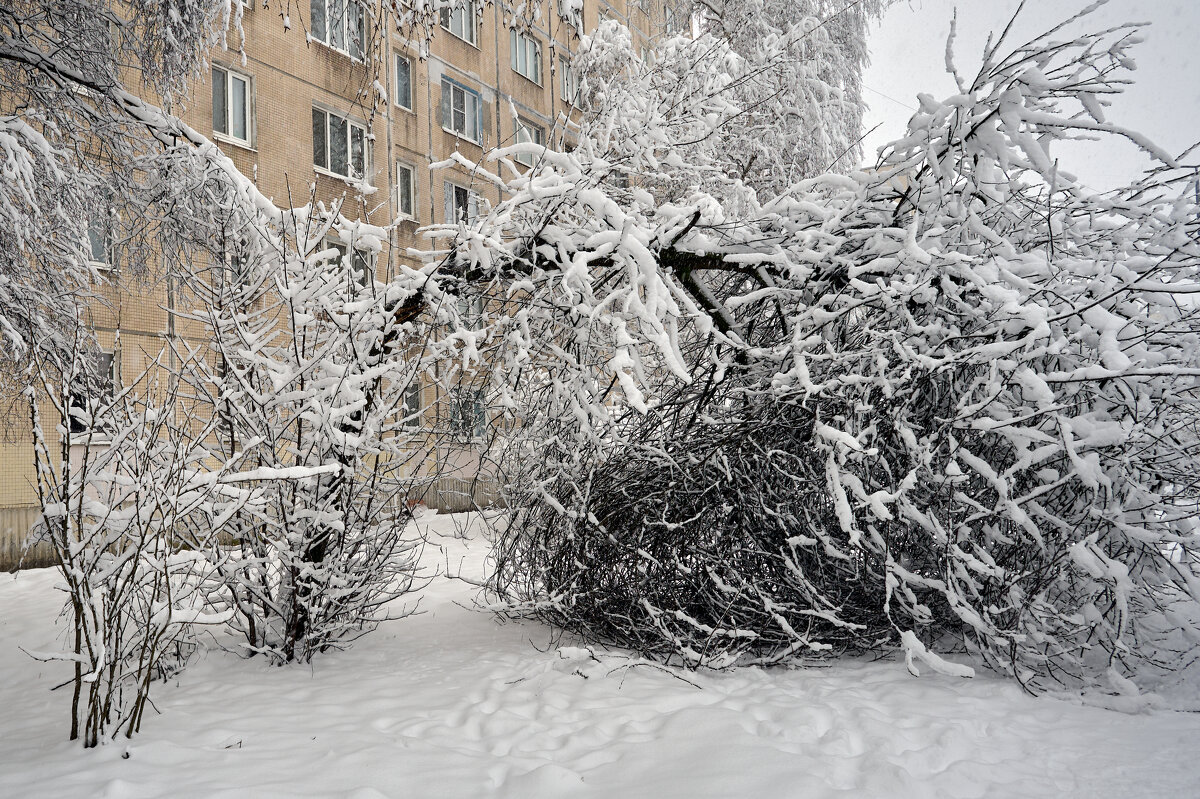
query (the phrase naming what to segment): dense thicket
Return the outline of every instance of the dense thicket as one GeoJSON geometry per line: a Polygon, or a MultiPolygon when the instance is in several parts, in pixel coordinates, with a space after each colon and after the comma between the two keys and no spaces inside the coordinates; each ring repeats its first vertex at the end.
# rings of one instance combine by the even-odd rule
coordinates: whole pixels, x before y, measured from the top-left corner
{"type": "Polygon", "coordinates": [[[515,401],[537,408],[512,439],[512,519],[499,533],[495,589],[515,607],[586,635],[695,666],[761,662],[834,649],[902,648],[913,671],[918,661],[955,674],[971,673],[937,654],[963,649],[1032,687],[1103,684],[1124,690],[1126,678],[1173,665],[1196,637],[1176,607],[1194,604],[1197,437],[1196,209],[1191,169],[1103,116],[1137,39],[1133,27],[1088,36],[1059,29],[1006,51],[1003,38],[989,45],[979,75],[943,103],[922,95],[920,111],[873,171],[799,181],[777,194],[755,191],[710,143],[740,109],[725,91],[742,63],[716,38],[666,44],[649,71],[629,58],[619,32],[602,29],[591,43],[593,117],[571,155],[546,153],[540,169],[506,182],[513,193],[481,224],[460,234],[458,256],[498,283],[519,276],[536,303],[559,306],[571,324],[528,310],[495,324],[515,401]],[[1051,155],[1055,140],[1093,134],[1124,136],[1162,164],[1134,186],[1101,196],[1082,185],[1051,155]],[[485,260],[470,243],[485,234],[491,248],[485,260]],[[608,187],[616,168],[630,177],[608,187]]]}

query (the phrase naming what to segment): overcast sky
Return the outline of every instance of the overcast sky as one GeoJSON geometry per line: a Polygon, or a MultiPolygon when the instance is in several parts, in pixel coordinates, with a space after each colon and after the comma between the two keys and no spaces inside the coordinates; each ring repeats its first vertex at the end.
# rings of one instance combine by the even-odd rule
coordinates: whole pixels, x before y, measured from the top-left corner
{"type": "MultiPolygon", "coordinates": [[[[865,120],[867,129],[882,124],[864,143],[868,161],[873,163],[877,147],[899,136],[916,106],[915,96],[922,91],[941,99],[956,92],[952,78],[945,71],[945,44],[955,6],[959,16],[955,53],[959,70],[967,79],[975,75],[988,32],[1001,31],[1020,3],[1012,0],[898,0],[871,34],[872,65],[864,75],[865,97],[870,105],[865,120]]],[[[1134,51],[1139,69],[1132,75],[1137,82],[1106,111],[1110,121],[1138,130],[1175,155],[1200,138],[1200,0],[1112,0],[1082,24],[1092,30],[1130,21],[1149,22],[1145,42],[1134,51]]],[[[1089,144],[1057,153],[1063,167],[1096,188],[1109,188],[1134,177],[1146,162],[1131,145],[1120,143],[1089,144]]],[[[1021,43],[1086,6],[1084,0],[1029,0],[1020,17],[1011,41],[1021,43]]]]}

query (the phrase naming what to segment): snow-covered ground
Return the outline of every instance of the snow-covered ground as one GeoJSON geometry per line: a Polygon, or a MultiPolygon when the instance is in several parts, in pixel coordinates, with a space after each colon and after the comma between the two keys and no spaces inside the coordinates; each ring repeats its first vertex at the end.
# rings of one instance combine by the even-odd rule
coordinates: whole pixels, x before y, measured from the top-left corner
{"type": "MultiPolygon", "coordinates": [[[[139,736],[87,751],[66,740],[68,689],[49,691],[68,677],[65,665],[34,662],[18,648],[52,650],[62,629],[53,623],[61,602],[52,569],[0,576],[0,797],[470,797],[805,797],[1191,797],[1200,789],[1200,713],[1166,710],[1131,716],[1023,694],[1016,686],[985,674],[971,681],[931,675],[916,679],[894,662],[845,661],[807,669],[683,674],[608,653],[592,655],[533,624],[498,625],[488,614],[471,609],[472,587],[440,576],[422,592],[421,615],[386,623],[346,652],[322,656],[311,667],[277,668],[214,651],[151,696],[162,715],[149,715],[139,736]]],[[[427,560],[476,577],[482,573],[485,541],[453,539],[451,517],[427,515],[418,522],[431,531],[427,560]]]]}

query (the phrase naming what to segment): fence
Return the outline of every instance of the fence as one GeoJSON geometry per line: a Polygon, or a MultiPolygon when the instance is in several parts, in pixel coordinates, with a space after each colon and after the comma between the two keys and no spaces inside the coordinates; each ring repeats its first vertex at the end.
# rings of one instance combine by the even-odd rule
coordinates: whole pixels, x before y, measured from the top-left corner
{"type": "Polygon", "coordinates": [[[0,508],[0,571],[12,571],[18,568],[35,568],[55,565],[55,556],[49,543],[36,543],[26,546],[29,532],[40,515],[40,509],[36,507],[17,507],[13,508],[0,508]]]}

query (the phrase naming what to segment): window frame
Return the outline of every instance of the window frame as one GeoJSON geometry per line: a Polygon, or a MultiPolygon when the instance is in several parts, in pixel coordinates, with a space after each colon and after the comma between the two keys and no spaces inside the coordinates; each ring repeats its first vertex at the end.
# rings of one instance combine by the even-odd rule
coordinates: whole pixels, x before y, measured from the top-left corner
{"type": "MultiPolygon", "coordinates": [[[[546,132],[545,128],[524,117],[517,116],[515,124],[514,143],[533,143],[542,147],[546,147],[546,132]],[[528,132],[533,135],[527,140],[522,140],[522,132],[528,132]]],[[[513,153],[513,160],[531,168],[538,159],[537,155],[531,153],[513,153]]]]}
{"type": "MultiPolygon", "coordinates": [[[[72,385],[68,388],[65,427],[70,436],[85,435],[91,440],[98,441],[107,439],[111,432],[102,426],[96,427],[94,415],[90,429],[71,412],[75,409],[81,409],[86,413],[95,413],[112,405],[116,398],[120,385],[120,368],[119,349],[106,350],[101,348],[87,357],[89,361],[102,363],[107,359],[107,369],[95,369],[95,375],[103,378],[106,382],[100,386],[99,395],[86,390],[87,386],[72,385]]],[[[84,378],[88,377],[91,373],[85,373],[84,378]]]]}
{"type": "Polygon", "coordinates": [[[482,109],[482,94],[444,75],[441,80],[442,92],[442,102],[441,119],[443,130],[478,145],[482,144],[482,130],[483,126],[482,109]],[[459,92],[463,98],[463,114],[464,126],[469,119],[473,119],[474,131],[474,137],[467,131],[454,128],[454,111],[453,102],[455,92],[459,92]],[[474,113],[469,115],[467,107],[467,97],[472,100],[474,107],[474,113]]]}
{"type": "Polygon", "coordinates": [[[368,183],[372,167],[372,139],[369,130],[365,124],[356,121],[347,115],[343,115],[319,106],[313,105],[312,110],[314,120],[313,131],[313,159],[314,169],[319,172],[354,182],[368,183]],[[333,168],[332,159],[333,150],[331,146],[333,138],[330,121],[335,119],[346,123],[346,157],[347,173],[338,172],[333,168]],[[361,175],[354,174],[353,157],[355,130],[360,131],[362,136],[363,160],[363,171],[361,175]],[[315,122],[317,113],[325,116],[323,139],[324,149],[324,164],[318,162],[317,157],[316,126],[315,122]]]}
{"type": "Polygon", "coordinates": [[[479,28],[476,7],[474,0],[467,0],[462,5],[453,8],[447,7],[441,8],[439,12],[439,25],[456,38],[478,49],[479,28]],[[460,32],[455,32],[454,26],[456,18],[461,21],[460,32]],[[466,23],[469,19],[469,32],[466,23]],[[465,36],[469,33],[470,37],[465,36]]]}
{"type": "Polygon", "coordinates": [[[219,64],[213,64],[211,68],[212,89],[214,93],[212,111],[214,136],[221,140],[227,140],[232,143],[253,149],[254,131],[254,86],[253,77],[219,64]],[[232,132],[232,85],[234,80],[241,80],[245,85],[243,114],[246,132],[245,139],[232,132]],[[223,121],[225,130],[218,128],[216,93],[218,72],[223,73],[225,116],[223,121]]]}
{"type": "Polygon", "coordinates": [[[478,330],[483,326],[486,298],[481,294],[461,294],[456,301],[456,309],[463,326],[469,330],[478,330]]]}
{"type": "Polygon", "coordinates": [[[322,243],[324,249],[334,249],[339,253],[338,258],[344,263],[348,255],[352,253],[348,266],[350,273],[354,279],[354,284],[362,288],[370,288],[374,286],[377,262],[376,253],[365,248],[353,246],[337,238],[331,236],[325,238],[322,243]]]}
{"type": "Polygon", "coordinates": [[[110,215],[106,207],[101,215],[89,216],[85,238],[85,245],[87,249],[87,262],[99,271],[111,272],[116,269],[115,244],[110,215]],[[97,239],[99,239],[103,249],[102,259],[95,259],[97,239]]]}
{"type": "Polygon", "coordinates": [[[541,42],[533,35],[511,27],[510,32],[510,66],[513,72],[542,87],[543,65],[541,42]],[[520,67],[520,63],[525,63],[528,71],[523,71],[520,67]]]}
{"type": "Polygon", "coordinates": [[[451,389],[447,397],[449,402],[447,426],[451,435],[467,441],[476,441],[485,438],[490,423],[488,417],[485,393],[482,389],[465,388],[460,386],[451,389]]]}
{"type": "Polygon", "coordinates": [[[446,224],[456,225],[460,223],[470,224],[479,216],[479,194],[469,188],[445,179],[444,184],[444,210],[446,224]],[[464,192],[467,204],[465,213],[460,217],[458,213],[459,208],[456,202],[456,191],[464,192]]]}
{"type": "Polygon", "coordinates": [[[403,62],[407,71],[407,103],[401,103],[398,89],[393,99],[396,106],[405,110],[414,111],[412,76],[412,63],[410,58],[403,53],[397,51],[395,60],[394,71],[397,87],[400,83],[400,66],[403,62]]]}
{"type": "Polygon", "coordinates": [[[364,3],[359,0],[310,0],[309,8],[310,13],[308,38],[348,57],[356,61],[365,62],[368,38],[368,12],[364,3]],[[341,27],[345,48],[334,43],[330,23],[330,6],[341,1],[343,10],[341,27]],[[357,8],[359,31],[361,37],[357,54],[350,47],[352,40],[350,34],[349,17],[351,8],[357,8]],[[318,16],[316,11],[318,4],[322,10],[321,23],[321,35],[317,34],[317,23],[318,16]]]}
{"type": "Polygon", "coordinates": [[[424,428],[424,414],[423,389],[419,377],[414,376],[404,388],[401,397],[401,407],[402,417],[400,423],[401,427],[410,430],[418,430],[424,428]]]}
{"type": "Polygon", "coordinates": [[[684,34],[685,21],[687,23],[688,33],[690,33],[690,15],[685,13],[682,8],[674,4],[671,0],[667,0],[664,4],[664,10],[663,29],[667,37],[684,34]]]}
{"type": "Polygon", "coordinates": [[[560,90],[561,98],[563,102],[573,107],[577,107],[579,98],[580,86],[578,75],[572,65],[572,59],[559,55],[560,90]]]}
{"type": "Polygon", "coordinates": [[[398,213],[407,219],[415,221],[417,217],[416,206],[417,208],[416,174],[415,167],[410,163],[400,160],[396,160],[396,183],[397,193],[396,200],[398,213]],[[409,211],[404,209],[402,188],[399,176],[401,170],[408,172],[408,189],[407,196],[409,211]]]}

